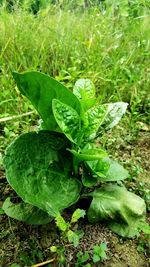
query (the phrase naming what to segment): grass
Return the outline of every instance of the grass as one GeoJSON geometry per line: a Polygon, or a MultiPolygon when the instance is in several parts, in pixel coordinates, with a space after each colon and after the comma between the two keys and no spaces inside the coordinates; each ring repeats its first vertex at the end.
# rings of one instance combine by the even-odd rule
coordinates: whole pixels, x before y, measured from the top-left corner
{"type": "Polygon", "coordinates": [[[74,82],[80,77],[86,77],[91,78],[96,85],[98,94],[101,94],[101,101],[126,101],[130,103],[130,110],[132,115],[138,117],[136,120],[145,120],[145,113],[149,111],[148,96],[150,79],[149,70],[150,46],[149,38],[150,28],[149,20],[150,10],[146,2],[140,1],[137,7],[130,8],[124,4],[127,1],[120,1],[120,5],[119,10],[113,3],[104,13],[95,8],[81,12],[77,10],[72,11],[68,10],[63,10],[56,6],[48,6],[40,11],[36,16],[25,9],[16,7],[14,12],[10,13],[2,6],[0,10],[0,82],[1,86],[0,113],[0,117],[19,114],[32,110],[30,104],[21,97],[15,85],[11,75],[11,70],[16,70],[20,72],[27,70],[38,70],[47,73],[72,88],[74,82]]]}

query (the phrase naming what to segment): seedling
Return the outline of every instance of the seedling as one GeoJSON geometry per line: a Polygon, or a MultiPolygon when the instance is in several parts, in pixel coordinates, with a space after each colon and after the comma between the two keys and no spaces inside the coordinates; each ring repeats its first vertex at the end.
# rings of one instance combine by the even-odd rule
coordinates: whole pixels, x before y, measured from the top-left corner
{"type": "Polygon", "coordinates": [[[83,254],[81,251],[77,253],[77,260],[75,264],[75,267],[83,266],[86,267],[90,267],[91,265],[92,264],[86,262],[90,259],[89,253],[87,251],[83,254]]]}
{"type": "Polygon", "coordinates": [[[93,248],[93,262],[96,263],[100,261],[106,260],[107,259],[106,252],[107,248],[106,243],[102,243],[98,246],[99,245],[95,245],[93,248]]]}
{"type": "Polygon", "coordinates": [[[56,260],[59,265],[60,266],[64,266],[64,265],[66,261],[65,254],[64,256],[65,248],[64,246],[57,247],[55,246],[51,246],[50,248],[51,252],[56,254],[56,260]]]}
{"type": "Polygon", "coordinates": [[[118,162],[109,157],[108,153],[103,147],[97,146],[97,138],[103,135],[104,132],[111,129],[118,123],[125,112],[128,104],[121,102],[105,104],[100,104],[95,95],[95,88],[92,82],[87,79],[79,79],[76,83],[73,89],[73,93],[66,88],[66,87],[47,75],[37,72],[28,72],[21,74],[14,72],[13,75],[20,92],[30,100],[43,120],[42,129],[37,132],[32,132],[21,135],[7,148],[3,162],[6,170],[6,177],[11,186],[22,200],[19,204],[14,204],[8,199],[4,202],[3,209],[8,216],[30,223],[39,224],[47,223],[61,215],[63,210],[78,202],[79,198],[83,198],[83,194],[92,201],[87,212],[87,218],[92,223],[98,222],[102,220],[106,220],[109,227],[116,233],[122,236],[131,237],[137,234],[139,224],[145,220],[146,206],[144,200],[138,196],[130,192],[123,186],[117,185],[117,182],[128,178],[129,174],[118,162]]]}
{"type": "Polygon", "coordinates": [[[70,222],[66,222],[62,216],[60,215],[57,216],[55,220],[56,220],[56,224],[57,226],[60,230],[61,231],[63,240],[67,240],[66,239],[71,243],[73,243],[73,246],[76,247],[78,246],[80,238],[82,238],[84,234],[85,233],[81,230],[73,231],[71,228],[72,224],[76,223],[82,216],[82,219],[85,215],[85,211],[80,209],[76,209],[72,216],[72,217],[70,222]]]}

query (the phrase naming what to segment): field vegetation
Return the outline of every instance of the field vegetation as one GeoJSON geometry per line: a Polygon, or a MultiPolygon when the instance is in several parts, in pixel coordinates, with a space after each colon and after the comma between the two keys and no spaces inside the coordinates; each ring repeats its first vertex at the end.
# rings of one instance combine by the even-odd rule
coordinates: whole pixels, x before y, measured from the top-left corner
{"type": "MultiPolygon", "coordinates": [[[[149,159],[150,145],[150,5],[149,0],[91,1],[72,1],[67,0],[55,1],[34,0],[10,1],[0,0],[0,7],[0,207],[7,197],[18,198],[5,178],[5,172],[3,164],[3,158],[7,145],[21,134],[36,130],[39,123],[40,117],[28,99],[22,96],[12,75],[13,70],[19,72],[30,71],[38,71],[48,74],[71,90],[77,80],[82,78],[91,80],[96,87],[96,96],[100,104],[115,102],[128,102],[127,111],[122,120],[114,129],[105,133],[98,141],[107,151],[122,163],[130,173],[129,178],[124,182],[129,191],[142,197],[145,201],[147,208],[147,222],[149,222],[150,200],[150,185],[149,181],[150,163],[149,159]]],[[[62,224],[57,223],[58,229],[52,223],[38,227],[19,222],[6,216],[1,208],[1,232],[0,236],[2,243],[0,250],[2,256],[0,266],[5,267],[34,266],[39,262],[45,262],[45,266],[120,266],[127,267],[148,266],[150,240],[148,227],[143,229],[134,239],[121,238],[107,229],[104,224],[92,226],[86,222],[86,218],[76,222],[74,226],[85,233],[77,247],[72,246],[64,235],[62,224]],[[50,260],[58,260],[57,265],[51,265],[50,260]]],[[[73,211],[64,214],[65,223],[69,221],[73,211]]],[[[85,209],[84,204],[81,208],[85,209]]]]}

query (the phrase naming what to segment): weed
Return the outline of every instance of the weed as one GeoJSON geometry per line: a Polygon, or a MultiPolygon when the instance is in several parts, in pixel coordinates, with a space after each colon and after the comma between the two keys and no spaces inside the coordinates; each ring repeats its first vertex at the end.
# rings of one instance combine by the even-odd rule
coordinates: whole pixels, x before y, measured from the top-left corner
{"type": "Polygon", "coordinates": [[[101,243],[98,247],[98,245],[95,245],[93,248],[93,261],[94,263],[105,260],[107,259],[106,252],[107,248],[106,243],[101,243]]]}

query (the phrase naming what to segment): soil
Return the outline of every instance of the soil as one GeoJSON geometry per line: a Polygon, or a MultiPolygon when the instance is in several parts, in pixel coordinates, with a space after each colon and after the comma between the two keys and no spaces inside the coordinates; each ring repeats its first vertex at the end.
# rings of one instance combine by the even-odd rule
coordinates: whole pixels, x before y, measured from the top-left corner
{"type": "MultiPolygon", "coordinates": [[[[54,222],[41,226],[31,226],[8,217],[4,214],[0,216],[0,240],[1,238],[0,252],[1,258],[0,263],[0,267],[13,266],[14,263],[18,264],[23,267],[28,266],[34,266],[34,264],[46,261],[55,257],[50,251],[50,247],[54,245],[63,245],[63,240],[61,240],[59,233],[55,226],[54,222]]],[[[68,267],[74,266],[77,259],[77,252],[81,251],[83,252],[87,251],[92,256],[93,245],[99,245],[104,241],[107,245],[107,260],[99,263],[97,265],[91,264],[91,266],[122,267],[149,267],[150,249],[148,246],[148,237],[143,234],[133,239],[125,239],[119,237],[108,229],[106,225],[102,224],[91,225],[87,223],[86,219],[82,219],[73,227],[84,230],[84,236],[81,238],[79,246],[76,248],[69,244],[65,244],[66,250],[65,254],[66,258],[66,262],[63,266],[68,267]]],[[[117,136],[112,142],[107,144],[108,151],[112,147],[118,148],[114,155],[121,160],[131,172],[133,178],[127,183],[127,187],[143,197],[147,203],[148,208],[149,206],[149,198],[150,182],[149,184],[150,162],[149,156],[150,154],[150,139],[149,135],[141,132],[137,139],[131,143],[125,140],[117,139],[117,136]]],[[[4,170],[0,170],[0,205],[1,207],[5,198],[14,194],[6,180],[4,170]]],[[[42,265],[45,266],[60,266],[56,263],[51,265],[42,265]]],[[[111,151],[114,156],[113,148],[111,151]]]]}

